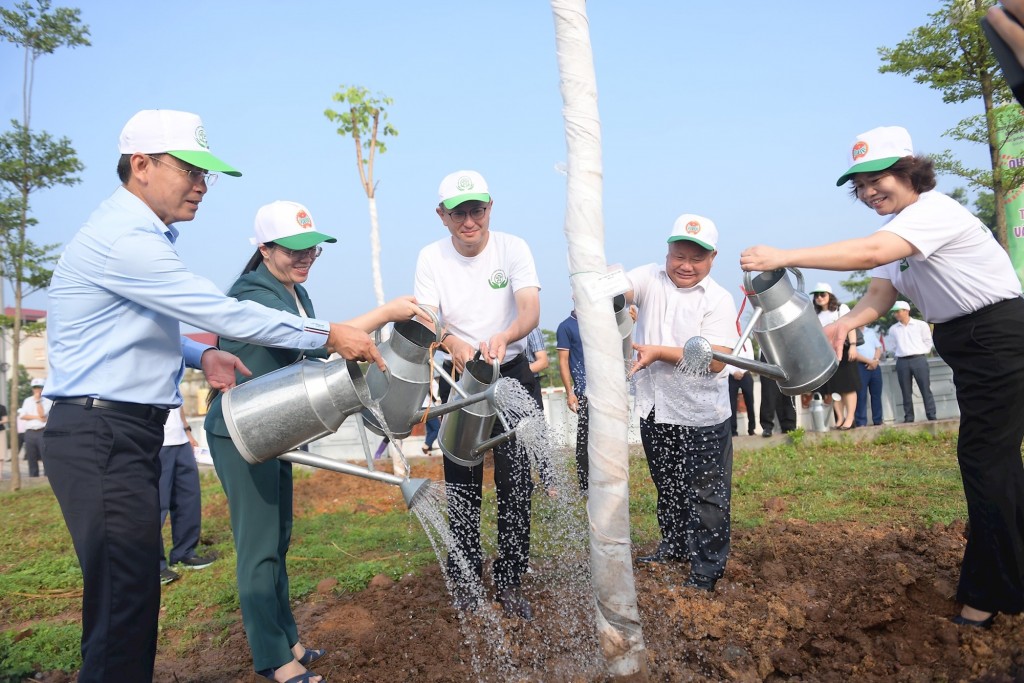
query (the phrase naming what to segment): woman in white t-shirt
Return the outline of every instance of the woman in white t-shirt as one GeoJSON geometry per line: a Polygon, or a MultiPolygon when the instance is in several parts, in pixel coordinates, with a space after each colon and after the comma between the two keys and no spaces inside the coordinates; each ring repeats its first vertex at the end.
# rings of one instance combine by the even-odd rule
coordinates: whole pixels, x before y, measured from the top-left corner
{"type": "Polygon", "coordinates": [[[901,127],[881,127],[857,136],[850,151],[852,164],[836,185],[851,181],[853,195],[879,215],[891,217],[883,227],[869,236],[810,248],[781,250],[761,245],[744,250],[740,258],[743,270],[770,270],[790,266],[846,271],[872,268],[869,289],[853,310],[825,329],[838,351],[852,329],[871,323],[891,309],[898,292],[913,300],[927,321],[934,324],[933,338],[936,350],[951,367],[961,414],[957,451],[968,511],[970,527],[956,598],[963,608],[952,620],[959,625],[989,628],[997,612],[1016,614],[1024,612],[1024,468],[1020,450],[1024,432],[1024,304],[1019,280],[1007,255],[984,224],[953,199],[935,191],[935,172],[930,158],[914,155],[909,133],[901,127]]]}
{"type": "MultiPolygon", "coordinates": [[[[835,419],[835,428],[844,431],[853,428],[857,401],[857,395],[860,385],[858,371],[856,367],[856,330],[851,330],[844,341],[838,368],[829,380],[817,390],[825,395],[839,394],[841,399],[832,403],[835,419]]],[[[811,292],[816,313],[823,327],[828,326],[850,311],[848,306],[839,302],[828,283],[818,283],[811,292]]]]}

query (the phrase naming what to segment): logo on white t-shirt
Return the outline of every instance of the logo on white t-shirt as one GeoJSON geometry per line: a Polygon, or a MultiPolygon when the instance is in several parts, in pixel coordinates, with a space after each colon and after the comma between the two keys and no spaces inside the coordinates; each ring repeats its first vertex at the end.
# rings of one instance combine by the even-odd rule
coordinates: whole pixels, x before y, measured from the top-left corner
{"type": "Polygon", "coordinates": [[[488,280],[488,283],[492,289],[501,289],[507,287],[509,283],[508,277],[504,270],[498,269],[493,272],[488,280]]]}
{"type": "Polygon", "coordinates": [[[905,257],[899,261],[899,271],[902,272],[906,271],[909,267],[909,260],[905,257]]]}

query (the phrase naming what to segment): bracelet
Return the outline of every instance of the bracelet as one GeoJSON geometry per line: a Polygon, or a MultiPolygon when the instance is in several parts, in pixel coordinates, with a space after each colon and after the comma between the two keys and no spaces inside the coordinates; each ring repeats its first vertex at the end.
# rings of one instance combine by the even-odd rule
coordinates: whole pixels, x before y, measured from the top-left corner
{"type": "Polygon", "coordinates": [[[443,344],[446,339],[454,333],[449,332],[445,332],[442,336],[438,343],[443,344]]]}
{"type": "Polygon", "coordinates": [[[192,429],[191,426],[186,426],[184,429],[184,430],[189,432],[193,430],[192,429]]]}

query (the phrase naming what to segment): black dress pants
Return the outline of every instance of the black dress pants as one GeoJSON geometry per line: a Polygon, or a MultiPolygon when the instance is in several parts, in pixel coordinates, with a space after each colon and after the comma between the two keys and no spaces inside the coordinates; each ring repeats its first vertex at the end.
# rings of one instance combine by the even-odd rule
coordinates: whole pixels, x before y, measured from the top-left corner
{"type": "Polygon", "coordinates": [[[83,406],[56,403],[50,411],[45,432],[44,463],[51,487],[59,503],[81,567],[84,586],[82,608],[82,663],[78,683],[97,683],[114,681],[151,682],[156,650],[161,585],[159,577],[161,553],[159,489],[160,470],[159,451],[163,441],[163,424],[104,409],[87,409],[83,406]]]}
{"type": "Polygon", "coordinates": [[[963,317],[936,325],[933,336],[936,350],[952,369],[961,416],[957,452],[968,510],[970,533],[966,545],[956,597],[959,602],[983,611],[1017,614],[1024,610],[1024,466],[1021,455],[1021,444],[1024,437],[1024,323],[1024,300],[1017,298],[992,305],[963,317]]]}
{"type": "MultiPolygon", "coordinates": [[[[497,502],[497,557],[493,566],[493,581],[497,591],[520,585],[521,575],[527,571],[530,553],[530,536],[532,483],[529,458],[516,444],[513,437],[493,449],[494,473],[497,502]]],[[[470,467],[455,463],[445,457],[444,468],[450,527],[455,547],[447,560],[449,575],[461,589],[474,577],[464,575],[458,559],[464,558],[470,572],[478,579],[482,576],[483,557],[480,528],[482,495],[483,463],[470,467]]],[[[501,366],[501,376],[519,380],[531,395],[535,379],[524,354],[501,366]]],[[[447,401],[452,388],[442,380],[438,393],[442,401],[447,401]]],[[[500,421],[496,421],[491,437],[503,432],[500,421]]],[[[446,361],[445,368],[450,374],[451,366],[446,361]]]]}
{"type": "Polygon", "coordinates": [[[742,392],[745,404],[747,417],[747,427],[748,435],[754,435],[756,425],[754,403],[754,392],[753,379],[750,372],[745,372],[739,380],[730,375],[728,381],[731,408],[732,414],[730,423],[733,436],[738,435],[738,419],[737,415],[738,405],[738,392],[742,392]]]}
{"type": "Polygon", "coordinates": [[[782,393],[776,381],[761,375],[761,403],[759,413],[760,423],[764,431],[773,429],[776,415],[779,421],[779,426],[782,432],[786,433],[796,428],[796,413],[793,398],[782,393]]]}

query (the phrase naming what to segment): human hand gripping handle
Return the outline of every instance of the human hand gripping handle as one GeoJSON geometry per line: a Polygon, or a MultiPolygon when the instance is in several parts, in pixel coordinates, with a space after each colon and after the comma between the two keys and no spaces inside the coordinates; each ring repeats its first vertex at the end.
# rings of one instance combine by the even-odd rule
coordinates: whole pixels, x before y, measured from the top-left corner
{"type": "Polygon", "coordinates": [[[786,267],[791,264],[786,262],[784,250],[761,245],[744,249],[740,256],[740,266],[743,271],[769,271],[786,267]]]}
{"type": "Polygon", "coordinates": [[[374,362],[381,371],[386,371],[386,363],[368,333],[350,325],[338,323],[331,323],[326,349],[330,353],[337,353],[347,360],[374,362]]]}
{"type": "Polygon", "coordinates": [[[214,390],[225,391],[235,386],[236,382],[236,371],[247,377],[252,374],[237,356],[215,348],[210,348],[203,352],[200,363],[207,381],[214,390]]]}

